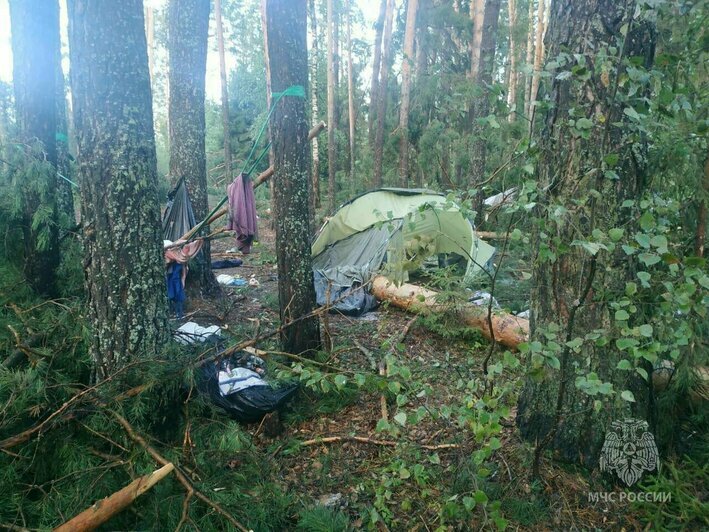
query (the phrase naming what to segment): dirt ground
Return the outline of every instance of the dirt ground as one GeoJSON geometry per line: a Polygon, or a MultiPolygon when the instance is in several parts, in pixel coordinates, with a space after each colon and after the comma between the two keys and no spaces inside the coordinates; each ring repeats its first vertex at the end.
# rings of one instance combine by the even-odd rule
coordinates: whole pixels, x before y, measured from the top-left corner
{"type": "MultiPolygon", "coordinates": [[[[348,514],[355,527],[364,526],[361,510],[378,502],[392,512],[388,517],[391,529],[432,530],[438,528],[448,492],[473,493],[477,487],[469,454],[477,447],[471,431],[460,429],[453,417],[426,417],[424,421],[401,429],[398,442],[406,445],[388,446],[392,436],[375,431],[382,416],[381,394],[369,391],[340,396],[335,404],[324,402],[322,397],[305,390],[303,400],[310,404],[309,414],[286,415],[278,435],[266,435],[263,425],[252,425],[245,428],[281,470],[279,481],[284,490],[297,490],[314,504],[336,499],[336,506],[348,514]],[[426,478],[402,479],[401,464],[414,464],[421,461],[437,470],[426,478]],[[294,438],[301,442],[335,437],[343,438],[333,442],[312,442],[292,452],[291,443],[294,438]],[[372,441],[353,440],[354,436],[372,441]]],[[[463,391],[460,385],[480,372],[487,345],[482,341],[445,338],[401,311],[382,307],[360,319],[333,314],[321,319],[321,327],[331,336],[333,345],[327,364],[351,373],[376,373],[376,361],[387,348],[385,341],[401,338],[401,332],[409,327],[396,356],[412,371],[412,379],[426,382],[433,390],[415,406],[430,408],[454,404],[463,391]]],[[[531,481],[531,447],[520,440],[514,425],[514,408],[502,422],[501,447],[491,458],[495,468],[483,487],[492,499],[502,500],[502,510],[512,530],[601,529],[642,529],[625,508],[601,502],[588,503],[587,492],[599,490],[599,480],[566,465],[545,461],[542,482],[531,481]]],[[[235,245],[232,238],[216,240],[212,245],[213,258],[242,258],[241,267],[214,271],[259,281],[257,286],[223,287],[220,297],[187,301],[187,318],[203,325],[218,325],[238,342],[279,327],[274,235],[266,216],[260,222],[260,240],[249,255],[227,253],[235,245]]],[[[481,529],[482,515],[476,513],[464,528],[481,529]]],[[[396,404],[389,393],[388,414],[396,413],[396,404]]]]}

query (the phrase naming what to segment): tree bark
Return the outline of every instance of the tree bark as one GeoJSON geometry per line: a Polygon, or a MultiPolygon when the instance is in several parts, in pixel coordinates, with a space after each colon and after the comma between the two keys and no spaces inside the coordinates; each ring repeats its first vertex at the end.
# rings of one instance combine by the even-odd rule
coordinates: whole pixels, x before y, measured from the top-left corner
{"type": "MultiPolygon", "coordinates": [[[[480,63],[477,73],[475,93],[469,109],[469,122],[472,132],[471,163],[471,172],[470,187],[476,187],[485,177],[486,152],[487,145],[484,126],[478,123],[478,119],[486,117],[489,113],[490,107],[490,100],[489,88],[492,83],[492,78],[496,48],[496,42],[500,5],[500,0],[487,0],[485,4],[480,51],[480,63]]],[[[476,224],[479,225],[483,219],[483,203],[484,195],[483,191],[479,189],[472,208],[476,211],[476,224]]]]}
{"type": "Polygon", "coordinates": [[[96,378],[104,379],[136,357],[153,356],[161,351],[167,335],[165,284],[152,107],[142,0],[126,0],[119,3],[68,0],[72,95],[78,148],[78,172],[80,176],[86,284],[88,297],[87,314],[92,327],[90,353],[96,365],[96,378]]]}
{"type": "MultiPolygon", "coordinates": [[[[534,103],[537,97],[540,80],[541,71],[543,59],[543,38],[545,31],[544,19],[545,5],[545,0],[538,0],[537,23],[535,37],[535,45],[534,62],[531,86],[528,117],[532,121],[534,113],[534,103]]],[[[532,125],[530,121],[530,132],[532,125]]]]}
{"type": "Polygon", "coordinates": [[[469,79],[475,80],[478,78],[481,58],[481,48],[484,29],[484,16],[486,5],[485,0],[471,0],[470,7],[470,13],[473,24],[473,32],[470,44],[470,57],[471,63],[468,75],[469,79]]]}
{"type": "Polygon", "coordinates": [[[382,172],[384,139],[388,94],[388,85],[389,69],[391,64],[393,51],[391,45],[393,25],[394,0],[387,0],[385,22],[382,44],[382,55],[380,73],[380,79],[378,84],[377,95],[378,99],[377,106],[377,124],[374,148],[374,169],[373,182],[374,188],[380,188],[382,185],[382,172]]]}
{"type": "Polygon", "coordinates": [[[155,27],[154,20],[154,8],[149,6],[145,6],[145,15],[146,35],[149,71],[151,82],[151,85],[154,78],[154,31],[155,27]]]}
{"type": "Polygon", "coordinates": [[[58,56],[55,64],[56,78],[56,133],[57,167],[58,174],[57,187],[57,203],[60,216],[60,224],[71,228],[76,222],[72,185],[67,179],[74,180],[71,160],[69,138],[70,137],[67,110],[67,100],[64,74],[61,65],[61,50],[57,49],[58,56]]]}
{"type": "Polygon", "coordinates": [[[23,267],[25,277],[35,291],[46,296],[53,297],[57,295],[55,272],[60,260],[58,240],[57,177],[57,152],[55,136],[57,129],[57,95],[56,78],[60,49],[58,4],[54,2],[29,2],[25,0],[12,0],[9,4],[12,29],[13,79],[15,102],[15,113],[20,139],[31,146],[30,151],[34,157],[46,162],[37,175],[29,178],[36,183],[22,183],[20,190],[22,201],[21,224],[24,248],[23,267]],[[45,215],[37,228],[34,218],[40,209],[49,209],[49,216],[45,215]]]}
{"type": "Polygon", "coordinates": [[[650,411],[651,386],[635,372],[616,369],[618,362],[627,355],[614,345],[613,336],[617,335],[607,294],[623,293],[626,281],[633,279],[637,265],[631,258],[601,250],[592,255],[573,241],[589,238],[596,229],[606,234],[613,227],[624,227],[627,233],[633,233],[636,213],[629,214],[620,207],[624,200],[639,197],[645,187],[645,173],[642,141],[627,136],[624,109],[633,102],[615,96],[617,86],[608,81],[608,72],[595,69],[588,81],[556,76],[561,70],[572,70],[583,56],[586,65],[594,63],[596,51],[617,47],[617,38],[625,24],[631,28],[622,48],[614,58],[610,79],[626,76],[625,65],[630,57],[650,68],[654,54],[654,26],[646,21],[632,21],[636,1],[592,0],[580,3],[570,0],[559,0],[553,4],[547,41],[550,58],[564,51],[574,60],[550,70],[551,85],[548,94],[552,104],[545,117],[545,129],[540,138],[540,156],[538,166],[538,215],[542,220],[534,223],[531,338],[545,346],[550,346],[550,334],[555,334],[559,365],[553,370],[545,362],[534,367],[534,378],[528,378],[519,400],[517,422],[523,437],[536,442],[535,466],[546,444],[566,460],[591,465],[596,463],[606,430],[612,421],[629,417],[647,417],[650,411]],[[593,400],[604,399],[603,395],[589,395],[576,386],[576,379],[592,372],[603,382],[612,384],[613,389],[597,411],[593,400]],[[618,156],[617,180],[607,179],[600,170],[601,163],[611,152],[618,156]],[[586,135],[579,135],[568,119],[572,112],[593,122],[586,135]],[[609,342],[606,346],[585,338],[586,334],[598,329],[609,342]],[[634,393],[634,403],[621,399],[620,394],[624,389],[634,393]],[[560,220],[554,213],[563,208],[567,214],[560,220]],[[575,349],[567,344],[574,339],[580,342],[575,349]]]}
{"type": "Polygon", "coordinates": [[[224,172],[226,183],[232,182],[231,163],[230,115],[229,108],[228,83],[225,57],[224,36],[222,20],[221,0],[214,0],[215,12],[216,32],[218,48],[220,72],[221,92],[221,107],[223,134],[224,164],[224,172]]]}
{"type": "MultiPolygon", "coordinates": [[[[262,0],[261,5],[261,13],[264,44],[264,57],[265,69],[267,109],[270,110],[272,101],[271,94],[271,71],[268,50],[268,31],[266,17],[266,0],[262,0]]],[[[271,215],[270,226],[272,230],[275,230],[276,222],[278,216],[277,205],[275,199],[275,190],[274,179],[269,182],[269,189],[271,209],[271,215]]],[[[274,166],[275,158],[273,146],[269,150],[269,167],[274,166]]],[[[270,120],[267,128],[269,141],[273,140],[272,124],[270,120]]]]}
{"type": "Polygon", "coordinates": [[[516,19],[516,0],[508,0],[509,34],[509,75],[507,101],[509,111],[508,118],[508,122],[513,123],[516,118],[517,81],[517,51],[515,35],[516,19]]]}
{"type": "MultiPolygon", "coordinates": [[[[168,6],[169,41],[168,45],[170,94],[169,99],[169,174],[174,181],[184,178],[194,211],[196,219],[203,220],[209,212],[207,186],[205,139],[205,81],[210,2],[206,0],[170,0],[168,6]]],[[[214,291],[217,286],[211,270],[210,242],[205,240],[201,251],[191,262],[188,282],[204,294],[214,291]]],[[[209,234],[209,226],[203,229],[209,234]]]]}
{"type": "Polygon", "coordinates": [[[531,70],[525,75],[524,108],[524,114],[525,118],[530,119],[531,84],[532,86],[533,68],[534,40],[535,35],[534,14],[534,0],[529,0],[528,19],[528,25],[526,51],[525,60],[525,67],[531,70]]]}
{"type": "MultiPolygon", "coordinates": [[[[309,10],[312,50],[310,57],[310,82],[311,104],[311,119],[313,127],[319,123],[318,94],[317,92],[318,82],[319,37],[317,29],[317,16],[315,0],[309,0],[309,10]]],[[[320,207],[320,168],[319,143],[317,135],[313,138],[312,145],[312,171],[311,184],[312,188],[311,199],[311,209],[314,217],[316,209],[320,207]]]]}
{"type": "MultiPolygon", "coordinates": [[[[285,325],[312,311],[316,304],[311,261],[308,207],[309,203],[308,129],[305,97],[285,96],[277,104],[272,115],[273,131],[273,149],[275,158],[274,181],[278,184],[274,188],[278,216],[276,222],[276,245],[278,261],[278,282],[281,324],[285,325]]],[[[266,0],[266,17],[268,37],[268,53],[271,72],[271,81],[274,92],[281,92],[293,85],[307,87],[308,71],[306,36],[306,0],[266,0]]],[[[300,322],[299,327],[289,327],[281,332],[282,351],[296,354],[315,351],[320,347],[319,323],[317,316],[300,322]]]]}
{"type": "Polygon", "coordinates": [[[355,151],[356,143],[355,134],[356,120],[354,98],[354,74],[352,52],[351,25],[351,0],[347,0],[346,9],[346,35],[347,57],[348,100],[349,147],[349,179],[353,194],[354,193],[355,179],[355,164],[356,160],[355,151]]]}
{"type": "Polygon", "coordinates": [[[334,0],[327,0],[327,111],[328,133],[327,137],[328,143],[328,213],[332,214],[335,209],[336,165],[336,142],[335,138],[336,130],[335,103],[335,83],[334,16],[334,0]]]}
{"type": "Polygon", "coordinates": [[[370,93],[370,103],[368,117],[368,124],[369,146],[373,149],[376,136],[375,120],[376,112],[375,112],[378,100],[378,92],[380,81],[382,42],[385,20],[387,4],[387,0],[381,0],[380,5],[379,14],[375,26],[375,39],[373,45],[373,64],[370,93]]]}
{"type": "Polygon", "coordinates": [[[409,180],[409,140],[408,127],[410,100],[411,80],[411,68],[414,58],[414,38],[416,30],[416,21],[418,6],[418,0],[408,0],[406,24],[404,40],[404,56],[402,62],[402,73],[401,100],[399,130],[401,135],[400,148],[400,163],[399,167],[400,183],[401,187],[406,188],[409,180]]]}

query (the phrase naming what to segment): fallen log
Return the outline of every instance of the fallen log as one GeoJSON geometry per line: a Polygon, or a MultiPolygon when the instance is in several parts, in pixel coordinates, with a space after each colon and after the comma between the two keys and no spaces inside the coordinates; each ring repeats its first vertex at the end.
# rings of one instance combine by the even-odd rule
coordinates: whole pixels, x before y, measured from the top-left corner
{"type": "Polygon", "coordinates": [[[135,480],[120,490],[94,504],[90,507],[55,529],[55,532],[72,532],[93,530],[127,507],[138,497],[150,489],[175,469],[173,463],[169,463],[149,474],[135,480]]]}
{"type": "MultiPolygon", "coordinates": [[[[425,314],[440,312],[451,310],[449,305],[442,304],[437,302],[437,292],[411,284],[404,283],[398,287],[385,276],[376,276],[372,282],[371,292],[379,301],[386,301],[397,307],[412,313],[425,314]]],[[[492,328],[495,340],[506,347],[517,350],[519,344],[528,341],[529,335],[529,321],[504,312],[493,312],[491,316],[492,328]]],[[[492,340],[492,336],[489,325],[487,308],[474,305],[466,305],[456,310],[461,319],[466,325],[479,330],[487,339],[492,340]]]]}

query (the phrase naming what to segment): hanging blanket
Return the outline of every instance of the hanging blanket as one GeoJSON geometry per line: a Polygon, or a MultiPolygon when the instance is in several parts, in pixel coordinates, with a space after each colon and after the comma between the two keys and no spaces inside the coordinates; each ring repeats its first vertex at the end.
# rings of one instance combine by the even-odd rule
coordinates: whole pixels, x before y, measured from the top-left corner
{"type": "Polygon", "coordinates": [[[237,247],[242,253],[247,254],[250,252],[251,244],[258,239],[256,207],[252,184],[249,178],[241,173],[227,188],[229,211],[227,226],[227,230],[234,230],[236,233],[237,247]]]}

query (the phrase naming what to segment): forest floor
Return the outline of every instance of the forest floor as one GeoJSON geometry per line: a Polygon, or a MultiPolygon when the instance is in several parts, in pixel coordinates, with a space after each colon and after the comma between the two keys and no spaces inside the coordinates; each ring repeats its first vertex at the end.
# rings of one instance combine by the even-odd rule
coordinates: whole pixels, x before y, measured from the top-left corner
{"type": "MultiPolygon", "coordinates": [[[[259,424],[243,426],[253,447],[230,459],[224,466],[252,477],[254,500],[269,496],[272,516],[264,515],[258,520],[270,529],[291,528],[305,510],[323,506],[347,517],[350,526],[398,530],[479,529],[491,526],[484,503],[470,509],[469,497],[482,490],[490,501],[500,501],[500,510],[512,530],[592,529],[643,529],[629,508],[606,502],[588,503],[588,492],[604,490],[596,475],[548,460],[543,463],[541,481],[531,480],[532,447],[519,438],[513,406],[502,420],[501,446],[486,465],[490,472],[483,480],[471,456],[477,445],[472,430],[462,430],[454,414],[468,380],[481,373],[481,365],[489,346],[477,336],[463,338],[445,334],[445,325],[436,327],[399,310],[383,306],[359,319],[331,313],[320,322],[332,338],[332,348],[323,360],[328,366],[337,368],[348,377],[355,373],[376,374],[376,362],[386,351],[395,353],[401,365],[411,369],[411,381],[424,382],[433,389],[423,398],[414,398],[407,408],[443,411],[450,407],[448,416],[426,416],[419,423],[402,426],[391,421],[397,410],[396,395],[387,390],[364,388],[318,393],[305,386],[275,432],[259,424]],[[381,394],[386,395],[389,420],[396,426],[395,433],[376,431],[382,417],[381,394]],[[404,344],[392,349],[386,342],[394,339],[404,344]],[[253,467],[254,454],[261,456],[259,467],[253,467]],[[354,435],[371,441],[353,440],[354,435]],[[342,440],[326,442],[336,436],[342,440]]],[[[238,257],[245,261],[241,267],[214,271],[258,280],[258,287],[224,288],[216,299],[194,299],[188,302],[187,316],[201,325],[218,325],[238,342],[277,328],[279,324],[274,234],[266,217],[260,220],[260,241],[247,256],[226,254],[233,245],[233,239],[216,240],[212,248],[213,258],[238,257]]],[[[278,344],[265,342],[256,346],[263,350],[276,349],[278,344]]],[[[323,529],[343,528],[334,521],[323,529]]],[[[304,521],[299,528],[311,528],[304,521]]]]}

